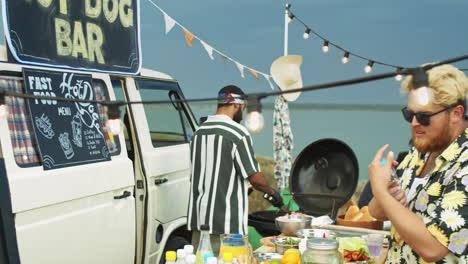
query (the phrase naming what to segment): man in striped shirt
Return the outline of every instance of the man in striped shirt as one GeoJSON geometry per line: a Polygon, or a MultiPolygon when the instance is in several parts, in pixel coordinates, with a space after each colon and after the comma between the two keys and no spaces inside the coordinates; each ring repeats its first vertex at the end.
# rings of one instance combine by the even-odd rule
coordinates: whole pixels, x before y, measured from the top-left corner
{"type": "Polygon", "coordinates": [[[245,107],[242,90],[236,86],[230,85],[221,89],[218,95],[219,99],[216,115],[208,117],[195,133],[191,142],[191,159],[192,167],[191,188],[188,212],[188,229],[193,231],[192,243],[195,247],[198,243],[200,225],[209,225],[213,249],[216,254],[219,249],[219,235],[237,233],[247,235],[248,203],[247,194],[249,181],[254,188],[267,194],[273,199],[275,206],[279,207],[283,206],[281,198],[277,192],[269,186],[264,177],[254,156],[251,136],[245,127],[240,125],[245,107]]]}

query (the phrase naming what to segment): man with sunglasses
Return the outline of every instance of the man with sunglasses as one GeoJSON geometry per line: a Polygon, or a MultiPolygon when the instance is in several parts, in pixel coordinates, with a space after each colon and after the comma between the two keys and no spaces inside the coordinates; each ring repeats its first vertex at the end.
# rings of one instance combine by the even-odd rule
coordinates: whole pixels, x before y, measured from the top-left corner
{"type": "Polygon", "coordinates": [[[408,93],[408,104],[402,111],[403,117],[410,124],[413,148],[398,166],[396,171],[398,187],[394,187],[395,182],[390,182],[391,166],[396,166],[393,152],[383,155],[390,146],[386,145],[379,149],[368,169],[374,197],[369,206],[370,212],[375,218],[392,221],[392,226],[387,263],[468,263],[468,136],[467,121],[465,117],[466,107],[466,95],[468,91],[468,80],[465,74],[451,65],[443,65],[427,71],[427,86],[421,88],[411,75],[402,84],[402,91],[408,93]]]}

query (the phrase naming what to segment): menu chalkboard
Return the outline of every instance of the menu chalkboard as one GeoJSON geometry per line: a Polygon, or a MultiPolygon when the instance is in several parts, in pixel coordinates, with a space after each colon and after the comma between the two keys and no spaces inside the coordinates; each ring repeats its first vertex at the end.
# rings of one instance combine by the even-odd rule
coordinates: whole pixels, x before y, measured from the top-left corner
{"type": "MultiPolygon", "coordinates": [[[[50,99],[27,99],[35,135],[39,148],[42,163],[44,170],[60,168],[102,161],[111,160],[103,133],[96,103],[82,103],[61,101],[50,99]]],[[[31,95],[95,100],[95,93],[93,88],[91,75],[63,72],[56,72],[24,68],[23,70],[26,92],[31,95]]]]}

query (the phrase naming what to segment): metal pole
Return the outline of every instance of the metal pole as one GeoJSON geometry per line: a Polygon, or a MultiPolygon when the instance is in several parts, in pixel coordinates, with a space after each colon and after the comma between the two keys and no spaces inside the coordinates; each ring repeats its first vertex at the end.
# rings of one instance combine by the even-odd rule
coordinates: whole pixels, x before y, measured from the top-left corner
{"type": "Polygon", "coordinates": [[[284,39],[284,56],[287,56],[288,54],[288,20],[289,19],[288,14],[288,9],[289,9],[291,5],[290,4],[286,4],[285,13],[285,22],[284,39]]]}

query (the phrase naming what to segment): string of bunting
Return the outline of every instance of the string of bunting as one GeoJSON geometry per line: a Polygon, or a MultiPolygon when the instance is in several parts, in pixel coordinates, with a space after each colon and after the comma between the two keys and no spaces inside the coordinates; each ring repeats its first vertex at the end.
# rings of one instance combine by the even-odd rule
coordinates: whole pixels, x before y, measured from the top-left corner
{"type": "Polygon", "coordinates": [[[214,53],[216,53],[225,60],[231,61],[238,69],[242,78],[245,78],[244,69],[248,70],[260,83],[259,75],[262,75],[269,85],[274,91],[274,87],[271,81],[271,75],[265,73],[244,65],[222,52],[212,46],[205,41],[201,39],[167,14],[167,13],[152,0],[147,0],[155,7],[164,15],[165,25],[165,31],[166,35],[177,25],[181,28],[185,36],[186,41],[188,46],[191,47],[193,46],[193,40],[195,39],[199,41],[202,45],[211,60],[215,59],[214,53]]]}
{"type": "MultiPolygon", "coordinates": [[[[397,71],[401,71],[405,67],[391,64],[380,61],[362,56],[349,50],[344,48],[337,44],[327,39],[320,34],[315,31],[293,13],[290,8],[289,4],[286,9],[288,13],[288,18],[289,22],[295,20],[302,24],[305,28],[303,38],[308,40],[311,33],[323,41],[322,51],[326,53],[328,52],[331,46],[335,47],[343,52],[342,63],[347,64],[351,56],[367,61],[367,64],[364,69],[365,73],[370,73],[374,64],[377,64],[393,68],[397,71]]],[[[396,75],[395,77],[399,82],[402,78],[402,75],[396,75]]]]}

